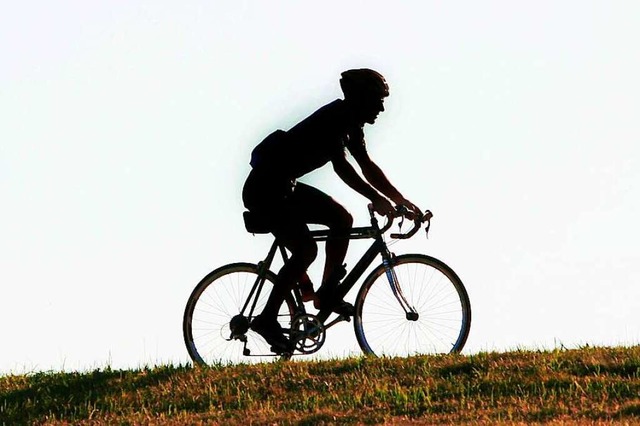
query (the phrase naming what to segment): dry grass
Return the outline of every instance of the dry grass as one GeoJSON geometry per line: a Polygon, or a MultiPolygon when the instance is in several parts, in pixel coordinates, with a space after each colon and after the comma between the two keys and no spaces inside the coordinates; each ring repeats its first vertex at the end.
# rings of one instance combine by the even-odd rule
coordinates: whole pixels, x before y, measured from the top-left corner
{"type": "Polygon", "coordinates": [[[316,362],[280,362],[265,364],[202,368],[186,366],[166,366],[130,371],[97,370],[87,373],[40,373],[0,378],[0,424],[165,424],[284,425],[377,424],[400,425],[449,424],[640,424],[640,346],[629,347],[599,348],[588,347],[576,350],[529,351],[389,359],[361,358],[316,362]]]}

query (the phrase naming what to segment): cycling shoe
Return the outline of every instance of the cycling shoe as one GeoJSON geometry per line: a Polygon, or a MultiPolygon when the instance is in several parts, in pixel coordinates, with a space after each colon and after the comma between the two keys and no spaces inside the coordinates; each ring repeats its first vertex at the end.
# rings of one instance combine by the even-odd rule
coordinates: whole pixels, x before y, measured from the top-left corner
{"type": "Polygon", "coordinates": [[[339,300],[333,302],[330,306],[331,311],[340,315],[347,317],[351,317],[355,316],[355,307],[350,303],[343,300],[339,300]]]}
{"type": "Polygon", "coordinates": [[[321,288],[316,292],[317,298],[314,302],[315,308],[319,310],[330,310],[333,312],[346,317],[351,317],[355,315],[355,307],[350,303],[338,298],[330,291],[321,288]]]}
{"type": "Polygon", "coordinates": [[[292,350],[290,341],[284,334],[284,332],[280,324],[275,320],[266,319],[260,315],[257,315],[251,323],[250,328],[264,338],[267,343],[271,346],[271,351],[277,354],[290,353],[292,350]]]}

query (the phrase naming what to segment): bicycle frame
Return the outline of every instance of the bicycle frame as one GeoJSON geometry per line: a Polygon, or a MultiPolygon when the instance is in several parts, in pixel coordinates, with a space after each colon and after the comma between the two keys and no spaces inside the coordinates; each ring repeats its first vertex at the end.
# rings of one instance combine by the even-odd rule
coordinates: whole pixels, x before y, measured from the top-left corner
{"type": "MultiPolygon", "coordinates": [[[[350,240],[363,239],[373,239],[373,242],[337,287],[337,297],[344,298],[378,256],[382,256],[382,262],[386,267],[387,276],[393,293],[408,316],[415,315],[417,311],[406,301],[392,267],[393,263],[393,255],[388,249],[383,237],[384,232],[390,227],[390,222],[381,230],[375,217],[371,212],[371,226],[365,227],[353,227],[347,237],[332,237],[329,230],[311,230],[311,236],[314,241],[327,241],[333,238],[346,238],[350,240]]],[[[280,241],[276,237],[265,259],[258,263],[259,275],[241,311],[242,316],[250,303],[253,300],[248,316],[252,317],[259,296],[264,284],[266,274],[279,250],[285,263],[288,259],[287,251],[280,241]]],[[[316,316],[326,329],[342,321],[350,321],[350,318],[339,315],[337,319],[328,324],[324,324],[333,312],[329,310],[320,310],[316,316]]],[[[297,307],[297,313],[306,313],[300,292],[296,287],[293,291],[297,307]]]]}
{"type": "MultiPolygon", "coordinates": [[[[470,302],[463,283],[452,269],[438,259],[418,253],[396,255],[389,250],[393,239],[408,239],[423,227],[428,231],[432,212],[417,213],[397,208],[397,215],[389,216],[383,227],[378,225],[373,206],[369,205],[371,226],[354,228],[339,237],[333,235],[329,229],[310,230],[310,237],[316,242],[335,242],[333,238],[372,240],[362,253],[337,287],[337,296],[343,298],[358,284],[360,288],[354,303],[353,324],[358,343],[365,354],[378,355],[382,354],[447,353],[460,352],[468,336],[471,318],[470,302]],[[413,221],[413,227],[401,233],[387,233],[398,217],[413,221]],[[382,262],[371,265],[379,254],[382,262]]],[[[341,315],[328,308],[319,311],[312,308],[307,312],[308,302],[303,301],[302,287],[295,285],[286,295],[277,319],[284,334],[289,339],[290,347],[265,349],[263,345],[271,343],[251,326],[266,298],[278,280],[272,268],[276,256],[281,256],[285,264],[290,260],[289,252],[280,240],[273,238],[266,257],[256,263],[238,262],[220,266],[205,276],[192,291],[187,303],[183,319],[183,333],[188,352],[194,362],[205,364],[221,356],[225,359],[240,356],[281,356],[287,360],[293,355],[308,355],[319,351],[324,345],[328,328],[338,323],[351,320],[351,315],[341,315]],[[226,342],[242,342],[244,347],[234,343],[227,347],[226,342]]],[[[245,227],[249,233],[268,234],[268,227],[256,217],[245,211],[245,227]]]]}

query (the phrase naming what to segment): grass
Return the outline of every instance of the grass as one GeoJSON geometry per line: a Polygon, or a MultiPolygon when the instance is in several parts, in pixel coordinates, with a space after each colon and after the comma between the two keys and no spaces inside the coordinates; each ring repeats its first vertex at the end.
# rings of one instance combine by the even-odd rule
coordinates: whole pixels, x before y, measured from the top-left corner
{"type": "Polygon", "coordinates": [[[640,346],[607,348],[589,347],[574,350],[528,351],[400,358],[354,358],[326,361],[302,361],[200,368],[188,366],[163,366],[133,370],[102,369],[86,373],[46,372],[0,377],[0,425],[37,424],[165,424],[284,425],[439,424],[552,423],[597,424],[603,423],[640,424],[640,346]]]}

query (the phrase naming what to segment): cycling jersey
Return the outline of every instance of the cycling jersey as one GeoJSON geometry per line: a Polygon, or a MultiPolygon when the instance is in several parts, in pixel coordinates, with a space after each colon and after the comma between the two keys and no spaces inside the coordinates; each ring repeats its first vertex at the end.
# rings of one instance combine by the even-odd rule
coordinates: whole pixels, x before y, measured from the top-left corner
{"type": "Polygon", "coordinates": [[[354,122],[344,104],[344,100],[338,99],[322,107],[296,125],[288,131],[278,130],[270,134],[253,150],[250,163],[252,167],[263,172],[275,174],[288,179],[294,180],[324,165],[338,156],[345,156],[345,148],[356,158],[367,154],[362,126],[354,122]]]}

